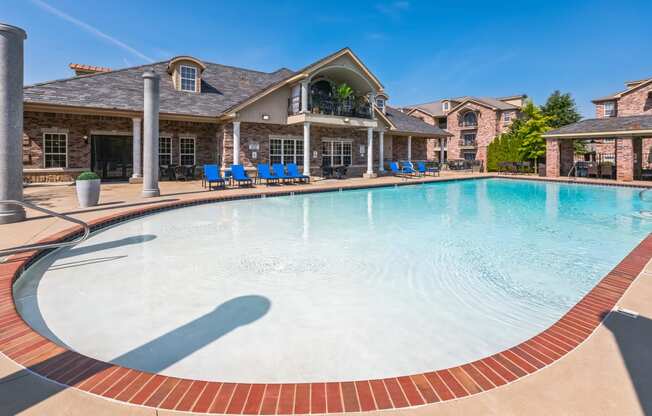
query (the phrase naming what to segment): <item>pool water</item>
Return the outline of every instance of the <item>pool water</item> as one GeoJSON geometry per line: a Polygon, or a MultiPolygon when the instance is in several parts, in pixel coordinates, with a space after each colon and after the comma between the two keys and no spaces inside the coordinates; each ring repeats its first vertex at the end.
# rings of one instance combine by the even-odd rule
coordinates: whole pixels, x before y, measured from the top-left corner
{"type": "Polygon", "coordinates": [[[58,250],[31,266],[13,287],[19,310],[30,325],[54,341],[92,357],[130,367],[179,377],[238,382],[302,382],[368,379],[423,372],[458,365],[501,351],[525,340],[554,323],[641,241],[652,229],[652,222],[637,214],[652,205],[639,199],[638,189],[513,180],[485,179],[223,202],[174,210],[126,222],[102,231],[76,247],[58,250]]]}

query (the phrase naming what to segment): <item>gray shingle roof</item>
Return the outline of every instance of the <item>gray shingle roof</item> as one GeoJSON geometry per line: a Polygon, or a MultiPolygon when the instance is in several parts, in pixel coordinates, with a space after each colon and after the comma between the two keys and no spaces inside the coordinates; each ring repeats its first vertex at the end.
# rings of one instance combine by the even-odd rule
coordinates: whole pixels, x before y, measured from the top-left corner
{"type": "Polygon", "coordinates": [[[638,116],[613,117],[583,120],[548,132],[543,136],[548,137],[553,137],[559,135],[584,134],[594,133],[615,132],[630,133],[643,130],[652,131],[652,115],[636,115],[638,116]]]}
{"type": "Polygon", "coordinates": [[[201,94],[174,90],[172,78],[167,72],[168,61],[156,63],[109,72],[89,75],[32,85],[24,87],[24,101],[29,103],[51,104],[111,109],[142,111],[143,105],[143,84],[142,73],[150,67],[161,76],[161,93],[160,112],[165,113],[198,116],[218,116],[225,110],[244,100],[259,91],[290,76],[293,72],[284,68],[271,73],[249,70],[211,63],[205,63],[206,68],[202,75],[201,94]]]}
{"type": "Polygon", "coordinates": [[[432,137],[437,137],[450,136],[450,133],[436,126],[431,125],[415,117],[410,116],[396,109],[390,107],[386,107],[386,116],[394,125],[398,131],[402,132],[413,133],[421,135],[429,135],[432,137]]]}

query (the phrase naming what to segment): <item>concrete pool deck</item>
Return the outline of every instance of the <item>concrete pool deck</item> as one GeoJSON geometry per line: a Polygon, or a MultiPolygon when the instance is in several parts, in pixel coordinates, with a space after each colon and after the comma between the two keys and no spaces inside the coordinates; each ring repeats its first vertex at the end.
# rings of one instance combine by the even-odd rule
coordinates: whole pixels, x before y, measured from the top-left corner
{"type": "MultiPolygon", "coordinates": [[[[652,411],[652,397],[643,392],[652,391],[652,357],[647,348],[652,344],[652,269],[648,266],[617,305],[639,312],[639,318],[630,318],[621,314],[612,314],[588,340],[553,365],[511,384],[463,399],[397,411],[382,411],[386,414],[487,414],[644,414],[652,411]]],[[[110,401],[69,388],[64,388],[24,371],[11,361],[3,357],[0,361],[0,383],[3,393],[0,397],[0,413],[53,414],[179,414],[158,409],[136,407],[110,401]]],[[[160,184],[163,197],[147,200],[141,199],[139,185],[117,184],[103,186],[102,206],[76,213],[75,217],[91,220],[133,208],[178,200],[190,200],[208,197],[197,182],[183,183],[164,183],[160,184]]],[[[69,227],[65,222],[33,216],[28,222],[3,226],[0,245],[4,247],[34,241],[69,227]]],[[[59,186],[26,188],[26,197],[39,204],[61,212],[77,211],[73,187],[59,186]]],[[[316,190],[326,187],[339,188],[395,183],[395,178],[379,178],[368,180],[326,181],[304,186],[217,191],[236,195],[260,192],[287,192],[293,189],[316,190]]],[[[486,175],[456,174],[446,173],[441,179],[479,177],[486,175]]]]}

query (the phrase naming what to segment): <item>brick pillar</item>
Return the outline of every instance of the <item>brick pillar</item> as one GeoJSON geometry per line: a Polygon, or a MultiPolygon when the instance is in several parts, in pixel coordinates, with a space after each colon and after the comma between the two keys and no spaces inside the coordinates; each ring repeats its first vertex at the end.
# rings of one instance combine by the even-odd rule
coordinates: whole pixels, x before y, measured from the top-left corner
{"type": "Polygon", "coordinates": [[[546,177],[560,177],[560,167],[559,144],[559,139],[549,138],[546,141],[546,177]]]}
{"type": "Polygon", "coordinates": [[[574,161],[574,140],[570,139],[563,139],[559,141],[560,172],[560,176],[566,177],[572,168],[574,161]]]}
{"type": "Polygon", "coordinates": [[[617,181],[632,181],[634,178],[634,155],[632,138],[626,138],[622,137],[620,138],[616,138],[615,151],[616,149],[616,161],[617,181]]]}

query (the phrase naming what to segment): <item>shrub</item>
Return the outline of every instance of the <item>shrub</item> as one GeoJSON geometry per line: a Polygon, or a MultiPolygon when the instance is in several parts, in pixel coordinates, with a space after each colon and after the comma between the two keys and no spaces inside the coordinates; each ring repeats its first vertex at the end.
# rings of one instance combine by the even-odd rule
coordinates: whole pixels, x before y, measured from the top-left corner
{"type": "Polygon", "coordinates": [[[83,172],[75,179],[79,181],[87,180],[91,180],[100,179],[100,178],[96,173],[89,171],[85,172],[83,172]]]}

